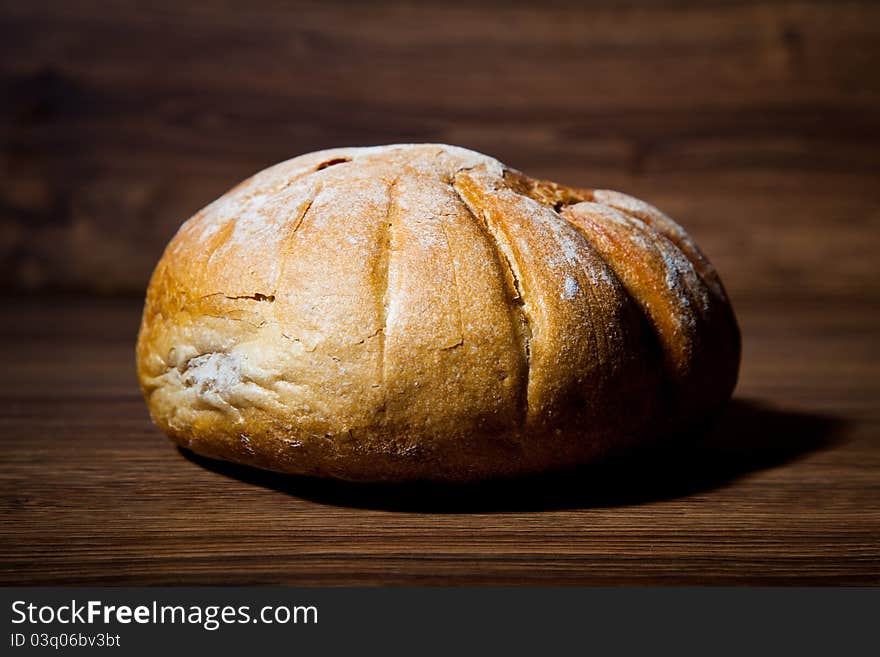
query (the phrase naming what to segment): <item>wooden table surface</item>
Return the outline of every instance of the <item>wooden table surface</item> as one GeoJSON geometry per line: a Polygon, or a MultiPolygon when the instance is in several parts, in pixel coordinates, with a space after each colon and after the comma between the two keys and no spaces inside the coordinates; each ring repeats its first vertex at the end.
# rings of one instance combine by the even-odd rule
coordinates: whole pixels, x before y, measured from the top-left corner
{"type": "Polygon", "coordinates": [[[278,583],[291,584],[707,584],[880,584],[880,4],[866,0],[743,0],[482,2],[255,2],[55,2],[0,2],[0,290],[5,294],[0,335],[0,584],[278,583]],[[182,220],[246,176],[276,161],[318,148],[408,141],[444,141],[484,151],[532,175],[578,186],[620,189],[651,201],[682,222],[720,270],[744,330],[743,366],[735,399],[714,432],[678,450],[541,480],[467,488],[382,488],[320,483],[271,475],[186,457],[151,425],[136,385],[133,352],[143,289],[162,248],[182,220]]]}
{"type": "Polygon", "coordinates": [[[657,584],[880,584],[880,375],[875,343],[880,325],[876,308],[801,302],[788,305],[742,304],[739,309],[745,337],[745,360],[737,396],[715,431],[672,453],[652,455],[558,477],[491,486],[456,488],[375,487],[313,482],[205,461],[180,452],[150,423],[135,382],[132,347],[141,309],[138,301],[31,298],[4,301],[7,319],[0,328],[3,467],[0,471],[0,582],[8,584],[194,584],[198,583],[367,584],[657,584]]]}

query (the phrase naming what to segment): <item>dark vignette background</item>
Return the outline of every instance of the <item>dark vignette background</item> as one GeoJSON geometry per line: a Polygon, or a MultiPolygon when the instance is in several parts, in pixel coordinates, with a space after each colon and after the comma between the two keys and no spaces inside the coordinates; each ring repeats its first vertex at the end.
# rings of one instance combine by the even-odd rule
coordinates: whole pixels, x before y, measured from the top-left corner
{"type": "Polygon", "coordinates": [[[880,360],[876,343],[880,332],[880,4],[871,2],[647,2],[171,2],[3,2],[0,6],[0,285],[5,294],[0,350],[5,376],[0,379],[0,581],[7,583],[613,583],[880,583],[880,360]],[[573,185],[621,189],[658,205],[684,224],[720,269],[745,333],[743,369],[736,399],[717,428],[683,449],[552,479],[453,490],[331,486],[184,458],[150,426],[134,380],[133,344],[144,285],[165,244],[184,218],[260,168],[311,149],[406,141],[445,141],[484,151],[529,174],[573,185]]]}

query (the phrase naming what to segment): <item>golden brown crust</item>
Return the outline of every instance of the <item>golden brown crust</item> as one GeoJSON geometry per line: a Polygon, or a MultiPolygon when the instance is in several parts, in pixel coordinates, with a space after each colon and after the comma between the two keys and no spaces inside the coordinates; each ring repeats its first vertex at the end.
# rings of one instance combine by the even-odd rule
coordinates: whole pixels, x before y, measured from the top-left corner
{"type": "Polygon", "coordinates": [[[154,421],[178,444],[201,454],[281,471],[355,480],[467,480],[521,474],[588,462],[617,447],[648,440],[703,419],[730,396],[739,364],[739,337],[734,316],[715,271],[678,225],[648,204],[614,192],[575,189],[532,179],[480,154],[445,145],[400,145],[315,152],[272,167],[244,182],[188,220],[169,245],[150,282],[137,349],[138,375],[154,421]]]}

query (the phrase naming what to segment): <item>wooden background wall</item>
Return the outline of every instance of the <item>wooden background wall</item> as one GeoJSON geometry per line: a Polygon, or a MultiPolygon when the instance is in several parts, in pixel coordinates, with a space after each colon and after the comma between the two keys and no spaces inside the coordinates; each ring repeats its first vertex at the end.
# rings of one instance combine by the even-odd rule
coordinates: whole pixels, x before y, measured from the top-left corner
{"type": "Polygon", "coordinates": [[[415,141],[445,141],[484,151],[530,173],[577,185],[619,188],[655,202],[686,225],[720,268],[734,298],[791,294],[818,299],[880,292],[875,261],[880,238],[880,4],[865,2],[526,2],[521,3],[389,2],[241,3],[211,2],[4,2],[0,8],[0,222],[0,284],[4,289],[140,293],[165,243],[183,220],[244,177],[276,161],[323,147],[415,141]]]}

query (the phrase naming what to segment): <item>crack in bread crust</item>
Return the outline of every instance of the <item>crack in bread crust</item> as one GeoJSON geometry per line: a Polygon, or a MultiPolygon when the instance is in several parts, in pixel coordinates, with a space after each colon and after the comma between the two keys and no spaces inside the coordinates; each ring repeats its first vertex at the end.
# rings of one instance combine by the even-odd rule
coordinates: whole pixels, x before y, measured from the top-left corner
{"type": "Polygon", "coordinates": [[[480,228],[494,252],[496,260],[506,274],[504,282],[509,295],[511,316],[514,332],[519,337],[523,358],[525,373],[520,394],[522,411],[519,425],[524,426],[529,413],[529,403],[528,394],[531,369],[531,326],[525,307],[525,294],[509,241],[504,239],[506,245],[502,246],[498,232],[491,226],[488,218],[482,210],[473,204],[472,197],[467,190],[462,189],[458,177],[463,172],[459,171],[453,178],[451,188],[472,218],[476,225],[480,228]]]}
{"type": "Polygon", "coordinates": [[[381,325],[375,334],[378,338],[378,385],[386,399],[382,404],[383,415],[387,415],[386,362],[386,351],[389,299],[389,271],[391,263],[394,223],[396,178],[387,186],[387,204],[385,214],[380,233],[381,238],[376,265],[376,296],[379,306],[381,325]]]}

